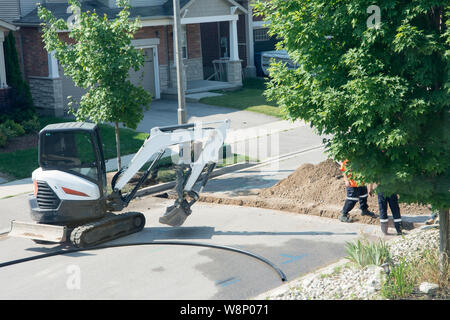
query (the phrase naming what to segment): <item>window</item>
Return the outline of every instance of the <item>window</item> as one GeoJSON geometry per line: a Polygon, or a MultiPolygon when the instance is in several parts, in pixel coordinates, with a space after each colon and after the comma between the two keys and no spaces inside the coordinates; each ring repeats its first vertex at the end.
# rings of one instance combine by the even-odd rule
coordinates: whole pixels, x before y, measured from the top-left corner
{"type": "Polygon", "coordinates": [[[254,41],[257,42],[262,41],[266,41],[270,40],[271,37],[268,34],[268,28],[263,28],[261,29],[255,29],[254,32],[254,41]]]}
{"type": "Polygon", "coordinates": [[[42,140],[41,153],[41,164],[44,169],[56,169],[68,171],[72,171],[98,181],[97,163],[93,144],[89,133],[83,132],[47,132],[42,140]]]}

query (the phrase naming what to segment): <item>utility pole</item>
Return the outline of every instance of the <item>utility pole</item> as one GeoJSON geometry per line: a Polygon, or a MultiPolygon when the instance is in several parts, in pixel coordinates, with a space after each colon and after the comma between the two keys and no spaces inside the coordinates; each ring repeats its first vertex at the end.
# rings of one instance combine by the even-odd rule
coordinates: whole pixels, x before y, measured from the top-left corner
{"type": "Polygon", "coordinates": [[[182,55],[181,40],[181,30],[180,7],[179,0],[173,0],[174,13],[173,20],[174,18],[173,32],[175,41],[175,45],[174,52],[176,56],[177,85],[178,95],[178,108],[177,112],[178,116],[178,124],[183,124],[187,123],[187,114],[185,96],[185,75],[182,55]]]}

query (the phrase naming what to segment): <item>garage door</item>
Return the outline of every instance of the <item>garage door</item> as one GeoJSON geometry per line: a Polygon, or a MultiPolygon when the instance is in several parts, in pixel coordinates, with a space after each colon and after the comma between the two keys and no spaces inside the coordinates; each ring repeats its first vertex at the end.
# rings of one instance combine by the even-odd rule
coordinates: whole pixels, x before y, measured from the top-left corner
{"type": "Polygon", "coordinates": [[[135,85],[141,85],[147,92],[151,93],[152,97],[155,98],[155,81],[154,58],[154,54],[152,48],[144,48],[143,50],[145,62],[143,67],[137,72],[133,71],[135,70],[130,71],[130,81],[135,85]]]}
{"type": "MultiPolygon", "coordinates": [[[[152,48],[140,49],[143,50],[145,62],[143,67],[137,72],[133,71],[135,70],[130,71],[130,81],[135,85],[141,85],[147,92],[151,93],[153,98],[155,97],[154,57],[152,48]]],[[[59,74],[61,78],[62,82],[62,87],[63,101],[65,109],[67,109],[69,100],[67,97],[72,96],[76,102],[80,101],[82,96],[86,93],[86,90],[76,86],[70,77],[64,75],[62,66],[59,66],[59,74]]]]}
{"type": "Polygon", "coordinates": [[[81,98],[86,92],[86,90],[78,87],[76,86],[75,85],[71,78],[65,75],[64,74],[62,66],[58,66],[60,76],[62,81],[62,87],[63,103],[64,107],[67,111],[69,99],[67,99],[68,96],[72,96],[74,100],[75,100],[78,104],[81,99],[81,98]]]}

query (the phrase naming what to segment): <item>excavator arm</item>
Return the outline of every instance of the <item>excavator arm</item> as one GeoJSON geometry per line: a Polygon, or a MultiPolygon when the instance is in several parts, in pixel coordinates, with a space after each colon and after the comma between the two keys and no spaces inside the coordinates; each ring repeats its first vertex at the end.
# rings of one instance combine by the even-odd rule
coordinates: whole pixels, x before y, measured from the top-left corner
{"type": "Polygon", "coordinates": [[[149,136],[126,168],[118,172],[112,180],[112,192],[108,197],[108,209],[118,212],[127,206],[155,166],[169,147],[186,145],[195,142],[203,147],[199,150],[195,150],[194,161],[187,160],[185,156],[178,166],[176,191],[178,196],[173,206],[168,207],[165,214],[160,218],[160,222],[173,226],[180,226],[191,212],[190,208],[198,198],[198,192],[193,190],[195,184],[199,181],[202,190],[206,183],[219,158],[219,153],[225,140],[230,120],[204,123],[200,122],[188,124],[164,127],[156,127],[152,129],[149,136]],[[124,195],[120,192],[136,173],[149,161],[153,161],[145,173],[131,191],[124,195]],[[207,167],[206,172],[203,171],[207,167]]]}

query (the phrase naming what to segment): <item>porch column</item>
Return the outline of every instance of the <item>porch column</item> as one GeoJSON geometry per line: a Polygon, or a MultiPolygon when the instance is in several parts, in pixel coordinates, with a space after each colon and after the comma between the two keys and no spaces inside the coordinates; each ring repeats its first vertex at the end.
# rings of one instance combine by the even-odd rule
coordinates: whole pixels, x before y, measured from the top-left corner
{"type": "Polygon", "coordinates": [[[254,58],[254,48],[253,25],[253,11],[252,6],[249,2],[248,6],[247,10],[248,10],[246,18],[246,37],[247,59],[247,64],[245,72],[245,76],[248,77],[256,77],[256,70],[254,58]]]}
{"type": "Polygon", "coordinates": [[[227,64],[227,81],[235,85],[242,86],[242,62],[239,58],[238,41],[237,27],[238,15],[234,15],[238,7],[232,7],[231,10],[232,20],[229,21],[230,30],[229,31],[230,37],[229,35],[230,41],[230,58],[227,64]]]}
{"type": "Polygon", "coordinates": [[[239,59],[238,43],[237,26],[237,20],[238,16],[236,14],[236,19],[229,21],[230,31],[230,60],[233,61],[238,61],[239,59]]]}
{"type": "Polygon", "coordinates": [[[8,87],[6,80],[5,60],[4,55],[3,47],[4,37],[4,32],[2,31],[0,31],[0,88],[4,88],[8,87]]]}

